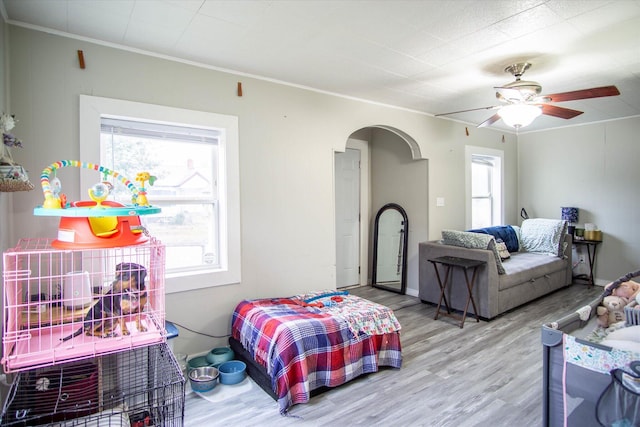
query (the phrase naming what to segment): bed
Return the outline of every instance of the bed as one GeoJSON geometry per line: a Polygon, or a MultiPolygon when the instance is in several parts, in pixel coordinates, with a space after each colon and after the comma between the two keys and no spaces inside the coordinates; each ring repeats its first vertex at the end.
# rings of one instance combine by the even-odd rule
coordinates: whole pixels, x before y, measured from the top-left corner
{"type": "Polygon", "coordinates": [[[598,423],[598,417],[604,418],[608,415],[597,409],[599,399],[612,382],[611,372],[617,369],[633,373],[640,358],[640,353],[632,349],[625,349],[604,345],[607,334],[615,332],[615,328],[638,327],[627,318],[627,322],[604,330],[597,325],[596,308],[613,287],[631,279],[640,271],[624,276],[615,281],[603,294],[586,305],[556,321],[542,325],[543,363],[543,426],[577,426],[584,427],[606,425],[638,425],[639,419],[635,419],[633,424],[615,423],[598,423]]]}
{"type": "Polygon", "coordinates": [[[308,402],[312,396],[329,388],[341,385],[361,375],[376,372],[382,367],[400,368],[402,361],[400,338],[400,324],[391,309],[343,291],[320,291],[284,298],[272,298],[241,301],[234,310],[232,318],[232,334],[229,340],[236,357],[246,362],[248,375],[276,400],[281,414],[286,415],[292,405],[308,402]]]}

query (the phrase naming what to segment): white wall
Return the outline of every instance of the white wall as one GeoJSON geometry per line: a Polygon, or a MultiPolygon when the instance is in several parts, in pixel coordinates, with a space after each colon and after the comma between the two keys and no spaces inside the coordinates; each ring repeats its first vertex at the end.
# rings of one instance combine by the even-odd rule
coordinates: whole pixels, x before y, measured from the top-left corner
{"type": "MultiPolygon", "coordinates": [[[[407,214],[409,225],[407,255],[407,294],[418,296],[418,242],[428,240],[428,161],[423,159],[414,160],[408,144],[396,135],[388,131],[380,130],[374,130],[371,148],[371,181],[372,201],[371,230],[373,230],[375,217],[379,209],[387,203],[396,203],[403,207],[407,214]]],[[[371,242],[370,249],[374,248],[371,242]]]]}
{"type": "MultiPolygon", "coordinates": [[[[12,220],[11,210],[12,206],[12,194],[0,192],[0,250],[4,253],[11,245],[10,227],[12,220]]],[[[0,82],[0,105],[3,111],[9,111],[10,106],[6,94],[6,86],[8,86],[8,78],[5,57],[8,53],[8,40],[5,35],[6,27],[4,20],[0,14],[0,70],[2,70],[2,79],[0,82]]],[[[4,315],[0,316],[0,327],[4,327],[3,323],[4,315]]],[[[0,307],[4,311],[3,298],[0,298],[0,307]]],[[[3,265],[3,260],[0,260],[0,265],[3,265]]]]}
{"type": "MultiPolygon", "coordinates": [[[[5,57],[8,56],[8,38],[5,34],[8,30],[3,18],[0,15],[0,70],[2,70],[2,78],[0,82],[0,106],[2,109],[0,112],[10,113],[11,109],[7,92],[9,81],[8,69],[6,66],[5,57]]],[[[12,204],[12,194],[8,193],[0,192],[0,218],[3,218],[0,221],[0,250],[4,251],[11,247],[13,242],[10,241],[11,214],[12,204]]]]}
{"type": "Polygon", "coordinates": [[[640,117],[628,119],[519,135],[520,159],[518,167],[520,179],[519,192],[520,204],[526,208],[530,216],[560,218],[561,206],[579,207],[579,224],[594,223],[604,232],[603,242],[599,245],[595,270],[596,283],[604,284],[640,267],[640,192],[637,187],[640,182],[640,145],[637,138],[640,133],[640,117]]]}
{"type": "MultiPolygon", "coordinates": [[[[334,150],[343,150],[350,135],[355,131],[375,125],[387,125],[404,131],[419,143],[423,158],[429,160],[429,188],[424,182],[416,183],[413,191],[428,195],[428,238],[439,238],[441,228],[464,228],[464,144],[482,145],[505,150],[506,172],[511,187],[506,189],[508,222],[516,219],[516,148],[514,135],[506,135],[506,142],[502,143],[502,133],[489,129],[470,129],[470,136],[466,136],[463,125],[411,112],[343,98],[171,61],[12,26],[9,31],[10,41],[11,102],[14,112],[21,118],[20,131],[26,147],[14,156],[27,167],[36,181],[42,168],[54,161],[79,157],[78,122],[78,95],[84,94],[235,115],[239,116],[242,250],[242,284],[167,295],[167,319],[215,336],[229,334],[231,312],[240,299],[291,295],[308,290],[335,288],[335,261],[333,179],[334,150]],[[86,70],[78,68],[76,52],[79,48],[84,51],[86,70]],[[446,207],[435,208],[435,196],[446,198],[446,207]],[[237,81],[243,82],[244,97],[236,97],[237,81]]],[[[56,232],[56,220],[32,216],[33,208],[43,202],[42,192],[36,191],[14,195],[12,242],[21,237],[54,237],[56,232]]],[[[177,351],[194,353],[227,343],[225,338],[208,338],[180,329],[180,336],[174,343],[177,351]]],[[[83,199],[86,189],[79,189],[78,173],[65,169],[64,190],[72,200],[83,199]]]]}

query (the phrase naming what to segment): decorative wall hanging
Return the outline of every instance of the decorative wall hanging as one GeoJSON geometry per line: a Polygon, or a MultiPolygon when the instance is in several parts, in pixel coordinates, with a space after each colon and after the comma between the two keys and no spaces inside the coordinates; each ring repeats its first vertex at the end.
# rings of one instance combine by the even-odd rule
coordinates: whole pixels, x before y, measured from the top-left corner
{"type": "Polygon", "coordinates": [[[0,192],[29,191],[34,189],[34,185],[29,180],[27,172],[23,167],[15,162],[12,157],[11,152],[11,147],[22,147],[22,141],[10,132],[15,126],[16,121],[15,116],[3,113],[0,117],[0,129],[2,132],[3,142],[0,146],[0,192]]]}

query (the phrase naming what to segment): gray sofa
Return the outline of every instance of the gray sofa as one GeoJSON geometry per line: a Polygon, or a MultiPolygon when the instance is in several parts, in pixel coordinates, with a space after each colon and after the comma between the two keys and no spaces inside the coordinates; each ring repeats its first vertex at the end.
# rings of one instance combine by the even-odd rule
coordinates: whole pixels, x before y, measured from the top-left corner
{"type": "MultiPolygon", "coordinates": [[[[486,249],[478,249],[447,244],[443,240],[423,242],[419,244],[419,297],[424,302],[437,304],[441,295],[434,267],[429,259],[445,256],[458,257],[486,261],[479,269],[473,291],[475,303],[481,318],[487,320],[491,319],[507,311],[561,288],[572,284],[572,237],[564,232],[559,238],[560,246],[557,255],[547,253],[531,252],[521,248],[518,252],[511,252],[509,259],[501,262],[505,273],[499,275],[499,265],[496,261],[496,252],[490,247],[486,249]]],[[[447,287],[446,297],[452,309],[463,310],[468,297],[462,270],[454,267],[452,274],[452,280],[447,287]]],[[[439,265],[442,279],[445,270],[439,265]]],[[[469,314],[474,312],[470,304],[469,314]]]]}

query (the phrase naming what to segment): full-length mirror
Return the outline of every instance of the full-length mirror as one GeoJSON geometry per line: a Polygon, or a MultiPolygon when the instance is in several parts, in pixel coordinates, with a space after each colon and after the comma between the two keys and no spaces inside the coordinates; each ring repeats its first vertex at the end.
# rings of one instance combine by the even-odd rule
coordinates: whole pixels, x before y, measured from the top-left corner
{"type": "Polygon", "coordinates": [[[376,215],[374,227],[373,244],[372,275],[372,285],[377,288],[388,290],[402,294],[406,293],[406,278],[408,230],[408,219],[405,210],[397,204],[391,203],[382,207],[376,215]]]}

